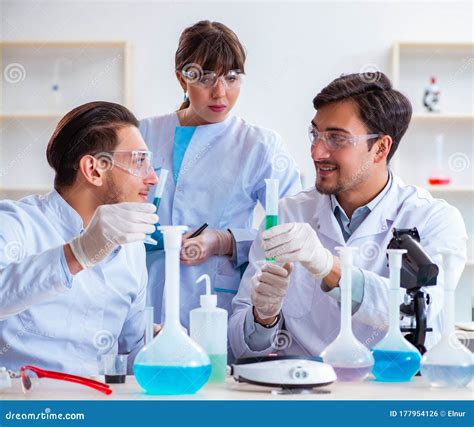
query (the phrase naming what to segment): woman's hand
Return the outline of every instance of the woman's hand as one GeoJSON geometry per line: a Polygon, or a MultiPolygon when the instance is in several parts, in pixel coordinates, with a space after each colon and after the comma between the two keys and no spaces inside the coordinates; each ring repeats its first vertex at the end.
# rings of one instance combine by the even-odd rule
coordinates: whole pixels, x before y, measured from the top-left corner
{"type": "Polygon", "coordinates": [[[188,237],[193,233],[188,233],[183,236],[183,240],[181,252],[181,262],[185,265],[189,266],[198,265],[202,263],[212,256],[233,256],[233,235],[227,230],[211,230],[207,229],[200,235],[193,238],[188,237]]]}

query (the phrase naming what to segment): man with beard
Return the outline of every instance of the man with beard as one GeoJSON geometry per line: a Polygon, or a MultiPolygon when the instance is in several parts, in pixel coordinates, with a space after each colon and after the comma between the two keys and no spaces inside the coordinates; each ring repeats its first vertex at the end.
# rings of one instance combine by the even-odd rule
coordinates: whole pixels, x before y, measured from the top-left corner
{"type": "MultiPolygon", "coordinates": [[[[260,232],[250,251],[250,264],[243,277],[238,293],[233,301],[233,312],[229,326],[230,342],[236,357],[265,355],[272,352],[291,355],[319,355],[336,337],[340,329],[340,262],[335,247],[352,246],[360,249],[352,269],[352,325],[355,336],[370,348],[382,339],[388,327],[389,274],[385,250],[392,237],[392,228],[418,228],[422,247],[437,262],[442,251],[451,250],[456,256],[456,272],[460,278],[466,258],[466,230],[459,211],[442,200],[436,200],[424,189],[403,183],[390,169],[389,164],[410,122],[412,108],[407,98],[393,88],[385,75],[379,72],[370,74],[352,74],[335,79],[314,98],[313,105],[317,111],[309,126],[311,153],[317,175],[315,187],[281,200],[279,208],[279,225],[260,232]],[[255,261],[274,257],[277,263],[266,263],[260,270],[255,261]]],[[[442,327],[443,292],[442,281],[424,290],[430,295],[427,313],[428,326],[434,329],[427,334],[426,346],[430,347],[438,341],[442,327]]]]}
{"type": "Polygon", "coordinates": [[[75,108],[60,121],[49,142],[47,149],[48,162],[55,172],[54,189],[44,196],[32,195],[18,201],[4,200],[0,202],[0,365],[16,371],[23,365],[36,365],[43,368],[85,375],[98,374],[100,355],[106,352],[129,354],[129,369],[132,365],[134,356],[143,344],[145,302],[147,278],[143,241],[147,233],[152,233],[158,220],[154,206],[146,202],[150,187],[158,182],[151,165],[151,156],[139,132],[137,118],[123,106],[108,102],[93,102],[75,108]]]}

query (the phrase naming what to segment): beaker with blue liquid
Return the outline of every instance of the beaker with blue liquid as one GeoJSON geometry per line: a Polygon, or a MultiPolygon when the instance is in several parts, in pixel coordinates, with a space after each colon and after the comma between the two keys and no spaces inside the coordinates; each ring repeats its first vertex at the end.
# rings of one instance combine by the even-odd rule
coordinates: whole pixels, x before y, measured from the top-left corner
{"type": "Polygon", "coordinates": [[[158,228],[163,234],[164,238],[165,260],[165,321],[162,331],[141,350],[135,359],[134,368],[134,374],[138,383],[148,394],[159,395],[178,395],[193,394],[206,384],[211,373],[211,365],[209,357],[201,347],[189,337],[180,323],[179,309],[180,273],[180,254],[182,234],[188,228],[184,226],[162,226],[158,228]]]}
{"type": "Polygon", "coordinates": [[[372,372],[377,381],[390,382],[401,382],[410,381],[419,370],[420,366],[421,356],[418,350],[410,343],[405,339],[400,329],[400,271],[402,264],[402,257],[407,251],[404,249],[387,249],[389,260],[390,277],[389,284],[389,326],[388,331],[384,338],[371,350],[374,358],[374,366],[372,372]]]}

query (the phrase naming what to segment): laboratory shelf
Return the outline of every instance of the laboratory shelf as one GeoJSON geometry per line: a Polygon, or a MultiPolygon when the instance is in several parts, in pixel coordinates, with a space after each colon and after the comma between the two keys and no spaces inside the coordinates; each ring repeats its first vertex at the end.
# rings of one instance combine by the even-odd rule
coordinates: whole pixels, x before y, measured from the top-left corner
{"type": "Polygon", "coordinates": [[[45,159],[47,143],[61,117],[69,111],[81,104],[99,99],[117,103],[130,107],[132,103],[131,71],[132,49],[129,41],[119,40],[86,40],[0,40],[0,62],[4,78],[0,80],[0,169],[2,173],[0,180],[0,189],[2,197],[17,198],[33,192],[44,192],[48,190],[54,176],[45,159]]]}
{"type": "Polygon", "coordinates": [[[65,114],[57,112],[58,113],[16,113],[0,114],[0,121],[3,120],[53,120],[61,118],[65,114]]]}
{"type": "Polygon", "coordinates": [[[456,186],[447,185],[443,186],[427,186],[423,188],[426,188],[429,192],[436,193],[469,193],[474,192],[474,186],[456,186]]]}
{"type": "Polygon", "coordinates": [[[474,114],[452,113],[414,113],[412,116],[412,122],[418,122],[425,121],[429,122],[448,121],[465,121],[469,122],[474,121],[474,114]]]}

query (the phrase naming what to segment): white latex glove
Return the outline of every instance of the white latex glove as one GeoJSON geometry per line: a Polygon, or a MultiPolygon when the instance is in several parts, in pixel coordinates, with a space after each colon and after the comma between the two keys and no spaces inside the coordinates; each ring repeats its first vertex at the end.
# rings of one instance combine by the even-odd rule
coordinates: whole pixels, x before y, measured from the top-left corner
{"type": "Polygon", "coordinates": [[[99,206],[94,213],[87,227],[81,235],[68,243],[75,257],[84,269],[93,266],[107,257],[120,245],[145,239],[145,235],[153,233],[155,229],[155,224],[160,220],[155,212],[157,207],[150,203],[118,203],[99,206]]]}
{"type": "Polygon", "coordinates": [[[318,278],[323,278],[329,274],[333,266],[333,256],[328,249],[324,248],[315,231],[308,223],[288,223],[275,226],[267,230],[262,233],[262,244],[266,258],[274,258],[279,262],[293,262],[298,261],[314,275],[318,278]]]}
{"type": "Polygon", "coordinates": [[[290,262],[281,267],[272,262],[268,262],[261,267],[253,276],[251,282],[251,301],[260,319],[264,320],[278,315],[282,306],[284,297],[287,292],[289,281],[289,277],[293,267],[290,262]]]}

